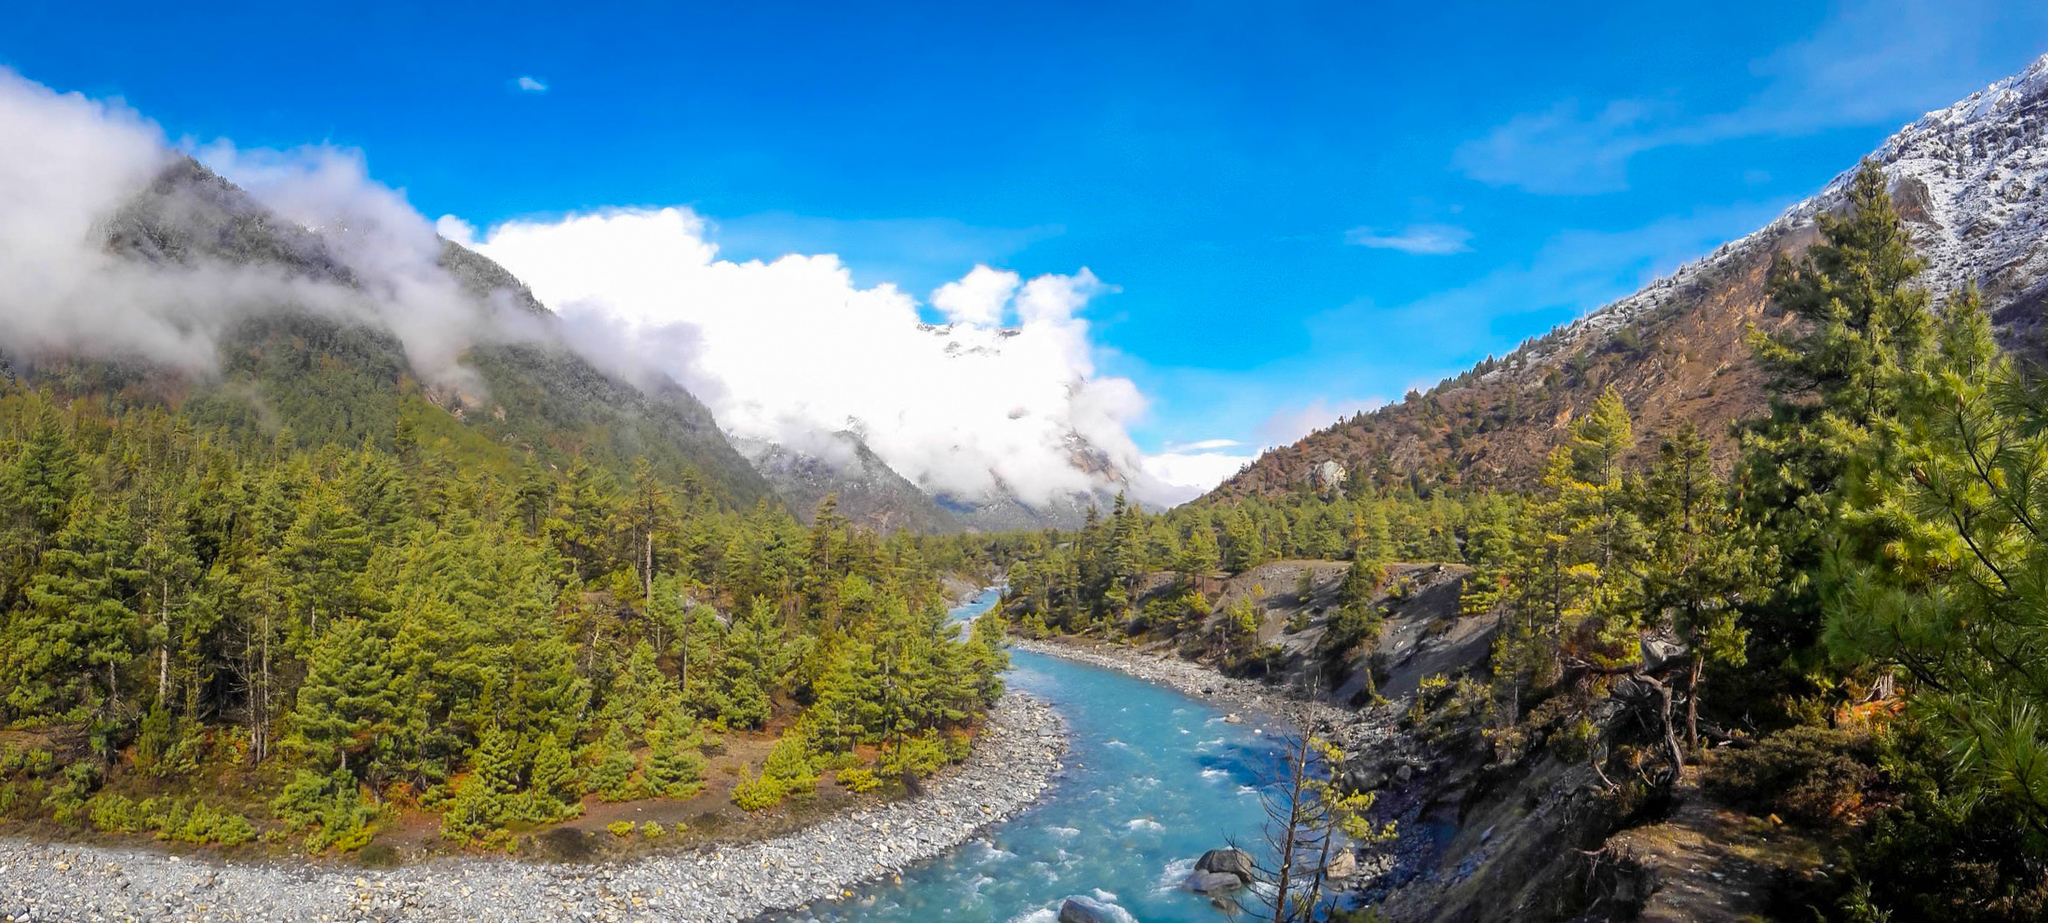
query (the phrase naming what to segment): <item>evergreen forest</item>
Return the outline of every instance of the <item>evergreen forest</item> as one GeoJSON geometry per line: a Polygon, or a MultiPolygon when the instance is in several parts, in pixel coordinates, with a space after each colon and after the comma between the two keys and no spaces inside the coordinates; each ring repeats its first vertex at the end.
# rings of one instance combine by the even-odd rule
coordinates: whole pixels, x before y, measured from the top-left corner
{"type": "Polygon", "coordinates": [[[707,789],[707,760],[741,737],[773,744],[739,769],[729,800],[749,812],[813,798],[824,780],[850,794],[898,792],[965,755],[969,734],[1002,689],[1001,623],[988,618],[969,634],[948,621],[940,570],[980,567],[989,545],[963,539],[881,537],[849,526],[827,498],[809,527],[766,501],[740,507],[683,465],[568,457],[561,465],[429,432],[424,401],[358,440],[218,423],[198,407],[11,382],[0,396],[0,814],[49,829],[232,847],[321,853],[359,850],[404,818],[423,818],[449,849],[518,849],[520,834],[580,815],[590,803],[697,797],[707,789]]]}

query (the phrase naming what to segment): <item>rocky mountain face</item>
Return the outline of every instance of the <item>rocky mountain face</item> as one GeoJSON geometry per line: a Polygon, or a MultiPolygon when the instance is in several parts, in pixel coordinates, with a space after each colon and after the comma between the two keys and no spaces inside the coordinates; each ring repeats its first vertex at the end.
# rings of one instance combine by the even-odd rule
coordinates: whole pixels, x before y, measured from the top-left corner
{"type": "Polygon", "coordinates": [[[855,432],[844,431],[828,435],[808,452],[768,441],[734,438],[734,443],[797,515],[810,522],[819,503],[828,495],[837,496],[837,512],[852,522],[882,532],[904,529],[919,533],[1027,531],[1050,528],[1076,528],[1084,523],[1090,508],[1105,511],[1112,507],[1115,495],[1106,488],[1096,492],[1061,495],[1044,502],[1031,503],[1001,485],[985,496],[969,497],[929,490],[901,475],[875,454],[855,432]]]}
{"type": "Polygon", "coordinates": [[[1114,494],[1105,492],[1064,494],[1042,502],[1031,503],[1008,491],[999,491],[980,498],[964,498],[941,494],[935,498],[942,509],[948,510],[968,531],[992,532],[1041,530],[1050,528],[1073,529],[1083,526],[1090,510],[1107,511],[1114,501],[1114,494]]]}
{"type": "Polygon", "coordinates": [[[829,495],[837,497],[837,513],[855,524],[884,534],[901,529],[924,534],[958,531],[962,524],[923,490],[890,467],[853,432],[843,432],[827,435],[816,453],[804,452],[767,441],[736,439],[735,444],[797,516],[808,522],[813,521],[820,503],[829,495]]]}
{"type": "MultiPolygon", "coordinates": [[[[1383,485],[1526,486],[1535,482],[1550,451],[1606,387],[1615,386],[1635,416],[1638,432],[1673,432],[1688,421],[1716,440],[1718,457],[1732,454],[1731,421],[1760,413],[1767,407],[1763,375],[1751,363],[1743,332],[1751,324],[1769,331],[1787,322],[1767,311],[1765,277],[1776,255],[1800,253],[1817,239],[1813,216],[1840,207],[1854,167],[1771,223],[1625,298],[1402,402],[1342,421],[1265,455],[1207,496],[1211,499],[1280,495],[1330,480],[1332,463],[1349,479],[1365,478],[1383,485]]],[[[1939,295],[1975,283],[2009,347],[2035,352],[2044,346],[2043,316],[2048,310],[2048,56],[2025,71],[1906,126],[1869,156],[1890,179],[1892,194],[1928,265],[1922,283],[1939,295]]]]}

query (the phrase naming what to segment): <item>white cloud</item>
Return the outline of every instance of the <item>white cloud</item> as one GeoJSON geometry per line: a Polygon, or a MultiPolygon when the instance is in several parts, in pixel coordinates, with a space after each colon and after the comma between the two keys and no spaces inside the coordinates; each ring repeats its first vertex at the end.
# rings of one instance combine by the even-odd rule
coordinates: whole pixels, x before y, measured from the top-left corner
{"type": "Polygon", "coordinates": [[[1541,111],[1520,114],[1455,151],[1453,165],[1478,181],[1545,194],[1593,194],[1626,189],[1628,163],[1640,153],[1667,147],[1705,145],[1746,137],[1801,135],[1831,128],[1902,121],[1952,101],[2019,67],[2019,56],[2041,53],[2041,32],[2048,27],[2048,7],[2031,0],[1849,0],[1810,36],[1749,64],[1762,86],[1743,103],[1719,112],[1690,113],[1668,100],[1635,97],[1589,106],[1570,98],[1541,111]]]}
{"type": "Polygon", "coordinates": [[[193,152],[293,224],[317,231],[327,252],[348,269],[353,285],[293,275],[271,264],[200,261],[192,265],[123,259],[104,247],[105,220],[173,160],[159,129],[121,106],[50,91],[0,67],[0,136],[21,141],[0,151],[0,345],[28,357],[50,352],[145,358],[199,370],[213,367],[221,335],[246,317],[290,306],[383,326],[399,336],[417,373],[459,390],[476,384],[459,359],[475,343],[541,335],[539,322],[512,309],[474,303],[438,264],[441,237],[475,245],[517,273],[562,314],[561,331],[574,345],[622,372],[665,372],[701,396],[734,432],[817,451],[821,434],[856,429],[889,464],[934,490],[972,500],[1001,490],[1030,502],[1123,488],[1154,504],[1175,490],[1149,475],[1126,427],[1147,404],[1132,381],[1098,372],[1085,307],[1111,288],[1087,270],[1030,279],[981,265],[933,295],[953,324],[922,324],[919,302],[892,284],[860,288],[837,256],[789,255],[769,262],[721,260],[703,219],[687,209],[605,212],[548,223],[514,222],[481,232],[455,216],[429,223],[395,190],[371,181],[359,152],[318,146],[278,152],[214,143],[193,152]]]}
{"type": "Polygon", "coordinates": [[[515,87],[520,91],[526,93],[545,93],[550,88],[547,84],[531,76],[520,76],[514,82],[515,87]]]}
{"type": "MultiPolygon", "coordinates": [[[[1158,503],[1177,504],[1199,497],[1238,472],[1258,456],[1253,454],[1181,450],[1148,455],[1143,458],[1144,471],[1169,488],[1161,493],[1158,503]]],[[[1192,450],[1200,446],[1236,446],[1233,440],[1207,440],[1186,448],[1192,450]]]]}
{"type": "Polygon", "coordinates": [[[692,388],[734,434],[809,449],[817,434],[853,428],[894,468],[932,490],[975,498],[1006,488],[1030,502],[1102,487],[1115,478],[1128,478],[1139,497],[1157,491],[1126,428],[1147,403],[1131,381],[1098,372],[1083,307],[1108,288],[1087,270],[1030,279],[982,266],[933,293],[934,303],[953,323],[936,328],[920,323],[918,301],[889,283],[861,289],[837,256],[792,254],[767,262],[722,260],[704,219],[685,207],[576,215],[556,222],[509,222],[478,236],[477,248],[515,273],[575,327],[608,331],[603,337],[692,388]],[[1111,479],[1081,469],[1075,453],[1093,449],[1115,473],[1111,479]]]}
{"type": "Polygon", "coordinates": [[[1354,228],[1345,235],[1350,243],[1370,248],[1395,250],[1415,255],[1443,255],[1470,251],[1471,231],[1461,227],[1437,224],[1417,224],[1394,233],[1380,233],[1369,227],[1354,228]]]}
{"type": "Polygon", "coordinates": [[[983,265],[978,265],[962,279],[947,283],[932,293],[932,304],[945,314],[950,323],[984,326],[997,326],[1001,324],[1005,307],[1011,302],[1021,281],[1017,273],[995,270],[983,265]]]}
{"type": "Polygon", "coordinates": [[[1231,439],[1209,439],[1199,441],[1182,446],[1170,447],[1170,451],[1201,452],[1206,452],[1243,445],[1240,441],[1231,439]]]}
{"type": "Polygon", "coordinates": [[[471,224],[453,215],[444,215],[433,224],[437,234],[448,240],[466,247],[471,246],[475,241],[476,228],[471,224]]]}

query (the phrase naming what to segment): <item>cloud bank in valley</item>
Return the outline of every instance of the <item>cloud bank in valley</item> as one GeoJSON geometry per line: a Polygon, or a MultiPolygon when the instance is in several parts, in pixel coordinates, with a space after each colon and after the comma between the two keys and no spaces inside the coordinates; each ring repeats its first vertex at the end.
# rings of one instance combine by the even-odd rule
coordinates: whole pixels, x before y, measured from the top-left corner
{"type": "MultiPolygon", "coordinates": [[[[777,442],[835,460],[845,446],[828,434],[854,430],[892,467],[929,489],[970,501],[1007,493],[1033,504],[1121,488],[1152,504],[1174,503],[1195,496],[1242,463],[1216,445],[1178,449],[1147,458],[1128,434],[1147,402],[1131,380],[1101,372],[1085,309],[1111,289],[1086,269],[1031,278],[983,265],[929,293],[927,304],[891,283],[861,287],[838,256],[792,254],[770,261],[721,259],[712,223],[688,209],[606,211],[551,222],[511,221],[480,235],[456,219],[429,222],[397,191],[371,180],[360,152],[321,146],[279,151],[242,149],[226,141],[172,145],[156,125],[119,103],[57,93],[0,67],[0,158],[0,347],[18,357],[49,353],[141,358],[201,373],[215,369],[222,337],[249,316],[290,308],[372,323],[395,333],[421,377],[481,399],[481,386],[461,362],[476,343],[552,335],[530,316],[477,304],[438,264],[442,235],[477,247],[518,275],[562,316],[555,332],[600,365],[620,373],[669,376],[698,394],[737,437],[777,442]],[[111,252],[104,242],[117,215],[186,153],[241,187],[282,219],[281,234],[308,232],[306,247],[347,272],[318,279],[266,259],[133,259],[111,252]]],[[[163,219],[173,224],[223,205],[180,187],[163,194],[163,219]]]]}
{"type": "Polygon", "coordinates": [[[1008,491],[1029,503],[1043,503],[1068,494],[1125,486],[1152,502],[1172,502],[1186,495],[1152,477],[1127,430],[1146,404],[1132,381],[1100,372],[1083,309],[1109,288],[1086,269],[1031,278],[981,265],[930,294],[930,305],[948,322],[925,324],[918,299],[889,283],[861,289],[837,256],[792,254],[770,261],[721,259],[711,223],[687,208],[589,213],[551,222],[509,221],[479,235],[454,217],[441,220],[443,234],[469,243],[522,278],[594,350],[630,349],[633,361],[669,374],[706,400],[723,425],[741,438],[764,440],[830,456],[819,435],[855,431],[893,468],[929,489],[967,500],[1008,491]]]}

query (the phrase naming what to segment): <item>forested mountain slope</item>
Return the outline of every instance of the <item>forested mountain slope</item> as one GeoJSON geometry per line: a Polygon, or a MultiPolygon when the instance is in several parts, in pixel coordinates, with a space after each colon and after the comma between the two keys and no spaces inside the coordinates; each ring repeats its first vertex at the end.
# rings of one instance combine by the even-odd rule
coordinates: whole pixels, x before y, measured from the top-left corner
{"type": "MultiPolygon", "coordinates": [[[[217,371],[196,373],[137,359],[22,351],[0,342],[0,353],[26,382],[78,396],[120,394],[123,400],[161,400],[180,407],[196,420],[269,436],[288,430],[300,445],[377,443],[388,448],[400,432],[461,445],[469,460],[507,471],[529,460],[560,466],[573,457],[604,466],[618,478],[630,475],[634,458],[645,458],[665,476],[689,473],[724,502],[749,505],[770,493],[766,483],[730,445],[707,409],[694,396],[663,378],[636,384],[574,352],[554,328],[554,318],[517,279],[487,258],[442,240],[436,267],[470,300],[466,349],[451,357],[454,375],[417,368],[407,340],[388,327],[324,307],[312,286],[304,304],[278,300],[219,319],[217,371]]],[[[140,264],[279,277],[286,296],[301,282],[378,297],[378,279],[364,279],[345,259],[348,229],[316,230],[295,226],[195,161],[178,157],[105,224],[106,249],[140,264]]],[[[452,341],[454,332],[432,331],[452,341]]]]}
{"type": "MultiPolygon", "coordinates": [[[[1397,484],[1530,487],[1540,475],[1545,457],[1606,387],[1618,390],[1642,430],[1669,433],[1689,421],[1714,440],[1716,457],[1725,462],[1730,454],[1729,422],[1762,412],[1766,402],[1763,377],[1752,363],[1744,332],[1750,323],[1772,331],[1786,322],[1765,312],[1766,278],[1775,257],[1801,253],[1816,240],[1813,216],[1840,208],[1851,170],[1774,222],[1628,297],[1401,402],[1342,421],[1265,455],[1209,495],[1211,499],[1280,495],[1312,485],[1315,470],[1334,461],[1348,477],[1385,487],[1397,484]]],[[[1894,197],[1928,266],[1921,283],[1937,292],[1977,284],[2007,346],[2037,348],[2048,291],[2048,57],[2024,71],[1902,129],[1870,156],[1888,177],[1894,197]]]]}

